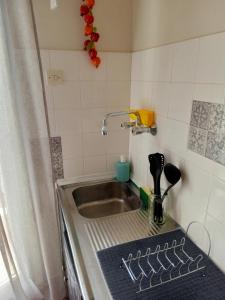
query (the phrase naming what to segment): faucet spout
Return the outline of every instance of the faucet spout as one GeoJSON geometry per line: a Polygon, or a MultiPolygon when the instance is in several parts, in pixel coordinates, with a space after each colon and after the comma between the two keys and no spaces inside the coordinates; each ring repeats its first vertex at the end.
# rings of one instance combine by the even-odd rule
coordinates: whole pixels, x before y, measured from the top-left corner
{"type": "Polygon", "coordinates": [[[136,120],[136,125],[140,126],[141,124],[141,119],[139,114],[138,111],[120,111],[118,112],[114,112],[106,114],[102,122],[102,126],[101,131],[102,135],[106,136],[108,134],[107,125],[107,121],[109,119],[107,118],[120,116],[133,114],[135,115],[137,119],[136,120]]]}
{"type": "Polygon", "coordinates": [[[102,135],[105,136],[108,134],[107,127],[107,120],[105,117],[102,122],[102,126],[101,131],[102,135]]]}

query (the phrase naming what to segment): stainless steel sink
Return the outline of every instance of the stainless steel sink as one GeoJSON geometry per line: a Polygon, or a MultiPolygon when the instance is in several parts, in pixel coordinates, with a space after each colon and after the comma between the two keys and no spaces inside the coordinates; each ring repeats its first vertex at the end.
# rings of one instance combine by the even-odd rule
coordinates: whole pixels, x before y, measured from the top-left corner
{"type": "Polygon", "coordinates": [[[90,218],[98,218],[122,213],[130,211],[139,209],[141,205],[141,202],[138,196],[132,190],[129,184],[112,181],[98,184],[90,185],[79,187],[73,191],[73,197],[76,205],[79,212],[83,217],[90,218]]]}

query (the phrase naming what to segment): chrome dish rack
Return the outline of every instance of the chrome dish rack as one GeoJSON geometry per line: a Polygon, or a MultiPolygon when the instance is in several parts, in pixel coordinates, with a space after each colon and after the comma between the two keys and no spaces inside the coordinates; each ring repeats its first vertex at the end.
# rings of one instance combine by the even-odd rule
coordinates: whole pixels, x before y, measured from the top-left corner
{"type": "MultiPolygon", "coordinates": [[[[188,225],[185,237],[182,237],[180,241],[174,240],[170,244],[167,242],[162,245],[158,244],[154,250],[149,248],[144,252],[139,249],[134,256],[131,252],[126,259],[122,257],[122,263],[125,267],[131,279],[138,287],[136,293],[140,293],[146,291],[189,275],[196,272],[202,271],[201,276],[206,276],[203,254],[199,254],[194,257],[188,254],[185,249],[186,237],[189,229],[191,225],[199,222],[193,222],[188,225]]],[[[209,257],[211,246],[211,242],[209,234],[206,228],[203,226],[207,233],[209,240],[209,246],[208,255],[209,257]]]]}

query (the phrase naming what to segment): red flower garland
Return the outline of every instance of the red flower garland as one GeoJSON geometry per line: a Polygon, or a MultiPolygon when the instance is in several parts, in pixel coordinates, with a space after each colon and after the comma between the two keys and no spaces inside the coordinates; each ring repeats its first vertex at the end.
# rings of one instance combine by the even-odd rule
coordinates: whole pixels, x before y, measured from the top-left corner
{"type": "Polygon", "coordinates": [[[98,56],[98,53],[95,47],[95,43],[99,41],[100,36],[98,32],[97,33],[97,28],[93,26],[94,21],[94,17],[92,11],[92,10],[95,4],[95,0],[83,0],[83,4],[80,7],[80,14],[82,17],[85,23],[84,34],[89,37],[84,42],[84,50],[89,52],[88,53],[92,63],[97,69],[101,62],[101,60],[98,56]]]}

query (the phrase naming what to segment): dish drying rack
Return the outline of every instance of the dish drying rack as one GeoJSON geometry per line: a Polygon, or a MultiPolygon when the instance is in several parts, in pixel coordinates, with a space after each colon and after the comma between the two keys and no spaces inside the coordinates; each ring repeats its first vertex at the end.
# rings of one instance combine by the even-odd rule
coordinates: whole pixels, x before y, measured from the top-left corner
{"type": "MultiPolygon", "coordinates": [[[[131,279],[138,287],[136,293],[140,293],[146,291],[189,275],[196,272],[203,271],[201,276],[207,276],[203,270],[206,268],[203,261],[203,255],[199,254],[194,257],[190,256],[184,248],[185,248],[186,239],[188,231],[191,225],[199,222],[191,222],[188,227],[185,236],[180,241],[174,240],[169,245],[168,241],[161,246],[158,244],[153,252],[149,247],[144,254],[140,249],[134,256],[131,252],[126,259],[122,258],[122,265],[124,265],[131,279]]],[[[208,257],[211,249],[211,240],[208,231],[203,225],[209,239],[209,244],[208,257]]]]}

